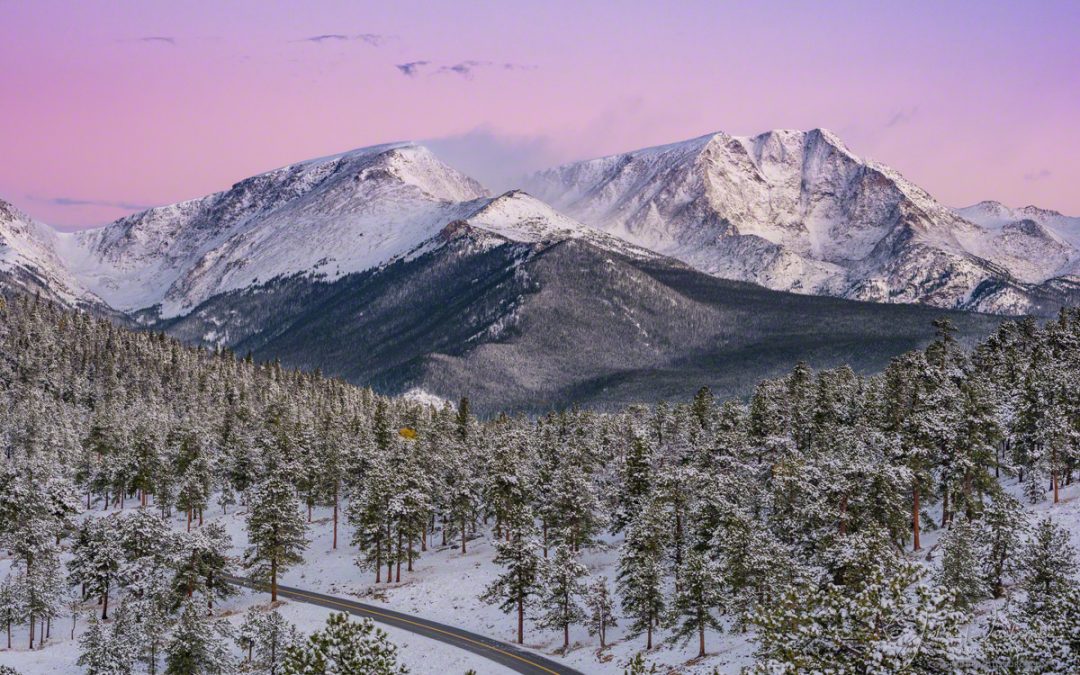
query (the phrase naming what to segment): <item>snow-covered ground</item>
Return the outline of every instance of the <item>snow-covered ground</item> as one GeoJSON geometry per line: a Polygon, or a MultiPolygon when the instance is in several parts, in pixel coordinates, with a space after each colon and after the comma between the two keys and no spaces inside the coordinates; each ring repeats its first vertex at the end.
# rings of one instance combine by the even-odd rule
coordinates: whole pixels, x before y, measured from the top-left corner
{"type": "MultiPolygon", "coordinates": [[[[349,546],[350,528],[342,519],[337,550],[332,549],[332,526],[329,509],[316,509],[308,531],[310,542],[304,564],[283,574],[282,584],[378,604],[510,642],[515,639],[515,619],[478,599],[483,589],[498,573],[489,531],[468,542],[468,553],[461,554],[459,546],[439,547],[440,533],[435,534],[432,547],[416,561],[414,573],[402,572],[402,583],[374,585],[374,572],[362,571],[354,564],[355,550],[349,546]]],[[[570,653],[561,656],[562,634],[537,629],[527,620],[524,646],[589,674],[622,673],[626,661],[645,648],[644,636],[628,637],[624,626],[609,629],[607,650],[598,651],[598,641],[580,625],[572,629],[570,653]]],[[[661,667],[661,672],[686,674],[735,673],[753,662],[754,645],[747,633],[711,633],[707,636],[708,658],[696,660],[697,644],[672,644],[660,630],[658,647],[647,654],[647,660],[661,667]]],[[[66,675],[82,672],[75,664],[78,654],[77,638],[86,625],[85,616],[80,618],[75,641],[70,640],[70,616],[57,620],[44,650],[26,651],[26,627],[13,630],[13,651],[1,649],[7,642],[0,642],[0,664],[13,666],[24,675],[66,675]]],[[[481,674],[502,674],[508,670],[471,653],[394,628],[381,626],[399,647],[401,660],[417,675],[451,675],[472,669],[481,674]]],[[[1048,513],[1068,530],[1074,544],[1080,548],[1080,483],[1061,489],[1061,502],[1055,506],[1046,500],[1027,509],[1033,523],[1048,513]]],[[[321,627],[330,610],[286,600],[278,604],[282,615],[307,634],[321,627]]],[[[606,546],[586,553],[583,558],[591,575],[605,575],[614,583],[618,541],[608,541],[606,546]]],[[[268,594],[243,591],[218,609],[238,626],[247,607],[269,603],[268,594]]],[[[235,555],[240,555],[246,542],[244,508],[228,514],[207,513],[207,522],[223,521],[233,537],[235,555]]],[[[924,532],[924,551],[915,559],[923,564],[936,565],[940,530],[924,532]]],[[[1022,499],[1021,488],[1010,478],[1005,489],[1022,499]]],[[[977,616],[983,617],[1001,602],[981,604],[977,616]]],[[[11,561],[0,557],[0,577],[6,574],[11,561]]],[[[183,528],[183,521],[177,516],[174,526],[183,528]]],[[[939,519],[940,509],[929,512],[939,519]]]]}

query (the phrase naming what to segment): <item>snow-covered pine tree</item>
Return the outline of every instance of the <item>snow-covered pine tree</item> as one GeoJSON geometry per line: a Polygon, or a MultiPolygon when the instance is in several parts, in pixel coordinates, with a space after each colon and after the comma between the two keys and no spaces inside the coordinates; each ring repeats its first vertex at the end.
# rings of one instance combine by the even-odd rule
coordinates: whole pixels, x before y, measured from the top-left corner
{"type": "Polygon", "coordinates": [[[624,542],[620,550],[618,581],[624,613],[633,620],[629,627],[633,634],[647,633],[647,649],[652,649],[654,629],[663,615],[666,600],[665,595],[663,561],[668,528],[662,504],[659,500],[649,499],[644,508],[629,524],[624,542]]]}
{"type": "Polygon", "coordinates": [[[583,580],[587,575],[587,569],[576,558],[569,543],[557,545],[553,556],[544,561],[542,576],[543,583],[538,602],[541,611],[538,617],[537,625],[541,628],[560,630],[563,634],[563,653],[568,652],[570,627],[584,622],[587,616],[579,601],[587,590],[583,580]]]}
{"type": "Polygon", "coordinates": [[[256,488],[247,522],[247,528],[250,545],[245,552],[245,566],[255,578],[269,581],[272,601],[276,603],[278,576],[292,566],[303,562],[303,551],[307,548],[306,526],[300,511],[300,505],[293,487],[280,475],[281,467],[272,465],[270,475],[256,488]]]}
{"type": "Polygon", "coordinates": [[[608,578],[604,576],[599,576],[588,585],[585,598],[585,602],[588,612],[588,626],[589,634],[598,636],[600,641],[600,648],[605,649],[606,643],[607,629],[618,625],[614,612],[615,606],[615,599],[610,591],[608,578]]]}
{"type": "Polygon", "coordinates": [[[254,658],[253,662],[256,668],[271,675],[276,675],[284,670],[289,650],[301,643],[301,637],[295,626],[282,617],[278,611],[272,610],[258,616],[254,624],[254,658]]]}
{"type": "Polygon", "coordinates": [[[680,584],[671,603],[670,610],[670,622],[674,629],[673,637],[687,641],[696,636],[698,640],[699,648],[698,656],[703,658],[706,654],[705,632],[709,628],[719,631],[723,631],[723,625],[716,614],[724,608],[724,583],[720,567],[703,552],[693,549],[688,555],[680,580],[680,584]]]}
{"type": "Polygon", "coordinates": [[[834,672],[838,673],[963,672],[971,660],[960,632],[966,615],[954,609],[950,594],[943,588],[920,583],[921,573],[917,567],[906,563],[890,571],[878,566],[868,572],[866,582],[856,591],[832,584],[821,585],[809,580],[791,590],[779,602],[760,609],[754,620],[758,630],[758,660],[751,672],[760,673],[834,672]]]}
{"type": "Polygon", "coordinates": [[[523,644],[525,611],[533,605],[542,583],[542,559],[531,512],[524,509],[515,514],[504,524],[507,534],[506,538],[495,543],[496,553],[494,562],[504,568],[504,572],[485,588],[481,598],[490,604],[496,604],[505,613],[517,613],[517,644],[523,644]]]}
{"type": "Polygon", "coordinates": [[[1077,553],[1072,544],[1067,530],[1047,516],[1037,524],[1021,557],[1020,581],[1027,595],[1025,608],[1029,614],[1034,615],[1049,611],[1061,595],[1078,587],[1074,576],[1078,569],[1077,553]]]}
{"type": "Polygon", "coordinates": [[[987,534],[984,528],[960,514],[954,521],[941,540],[942,546],[941,568],[938,573],[937,579],[940,584],[951,591],[958,607],[962,609],[969,609],[972,605],[990,594],[981,564],[986,558],[987,553],[985,545],[987,534]]]}
{"type": "Polygon", "coordinates": [[[194,603],[185,603],[181,611],[179,620],[167,647],[165,675],[217,675],[231,672],[234,665],[234,658],[226,646],[231,634],[230,625],[222,620],[207,619],[194,603]]]}
{"type": "Polygon", "coordinates": [[[25,618],[23,614],[26,608],[25,589],[22,578],[9,574],[0,583],[0,622],[4,627],[8,649],[12,649],[12,626],[19,623],[25,618]]]}
{"type": "Polygon", "coordinates": [[[397,663],[397,647],[390,642],[385,632],[375,627],[370,619],[364,618],[359,621],[350,621],[346,613],[334,613],[328,618],[325,627],[309,636],[307,640],[288,649],[282,673],[286,675],[311,675],[317,673],[352,673],[370,675],[406,675],[409,669],[397,663]]]}

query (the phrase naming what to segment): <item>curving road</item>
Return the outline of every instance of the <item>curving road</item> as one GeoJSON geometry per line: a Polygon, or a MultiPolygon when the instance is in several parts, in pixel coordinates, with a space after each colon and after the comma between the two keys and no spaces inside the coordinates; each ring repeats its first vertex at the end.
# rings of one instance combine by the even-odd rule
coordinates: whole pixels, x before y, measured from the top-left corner
{"type": "MultiPolygon", "coordinates": [[[[529,675],[583,675],[579,671],[511,645],[469,631],[377,606],[313,592],[279,585],[278,590],[279,596],[305,603],[346,612],[392,626],[469,651],[517,672],[529,675]]],[[[269,591],[269,585],[242,578],[229,576],[224,579],[229,583],[261,591],[269,591]]]]}

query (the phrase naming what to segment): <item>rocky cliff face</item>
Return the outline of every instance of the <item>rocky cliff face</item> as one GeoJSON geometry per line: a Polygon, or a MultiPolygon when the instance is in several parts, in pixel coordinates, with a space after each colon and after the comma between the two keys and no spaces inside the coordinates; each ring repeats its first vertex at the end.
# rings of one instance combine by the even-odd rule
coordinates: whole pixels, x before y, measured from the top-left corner
{"type": "Polygon", "coordinates": [[[679,259],[708,274],[762,284],[773,289],[881,302],[903,302],[1013,314],[1030,312],[1040,291],[1035,287],[1054,277],[1061,266],[1080,257],[1073,241],[1048,239],[1045,233],[1022,227],[999,232],[945,207],[891,168],[856,157],[833,133],[819,129],[808,131],[772,131],[750,138],[718,133],[678,143],[572,164],[537,173],[525,183],[530,191],[570,216],[639,245],[679,259]],[[1008,292],[975,294],[978,289],[1001,282],[1010,287],[1008,292]]]}

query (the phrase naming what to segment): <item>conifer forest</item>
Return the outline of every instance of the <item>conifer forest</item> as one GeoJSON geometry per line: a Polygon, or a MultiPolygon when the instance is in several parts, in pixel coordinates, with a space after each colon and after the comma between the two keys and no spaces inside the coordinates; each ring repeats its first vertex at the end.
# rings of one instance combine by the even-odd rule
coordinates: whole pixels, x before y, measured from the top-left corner
{"type": "MultiPolygon", "coordinates": [[[[365,588],[374,601],[417,580],[434,560],[467,560],[478,582],[463,603],[498,617],[493,636],[563,659],[583,672],[721,672],[790,673],[1080,673],[1080,590],[1075,542],[1080,523],[1068,508],[1080,479],[1080,310],[1064,309],[1056,319],[1007,321],[973,349],[962,348],[948,319],[937,320],[930,346],[895,357],[883,373],[865,376],[845,367],[815,372],[804,364],[759,384],[748,400],[718,400],[704,387],[691,400],[603,413],[576,407],[539,416],[474,416],[466,399],[451,403],[387,397],[344,382],[219,350],[188,347],[160,333],[132,330],[22,294],[11,294],[0,308],[0,646],[0,673],[18,673],[20,660],[70,646],[71,662],[88,675],[139,673],[403,673],[408,651],[372,622],[334,613],[303,629],[288,619],[278,585],[314,583],[322,558],[349,561],[335,575],[365,588]],[[654,662],[663,649],[678,651],[684,670],[654,662]],[[237,577],[265,584],[259,592],[241,589],[237,577]]],[[[425,586],[425,603],[440,603],[438,587],[425,586]]]]}

